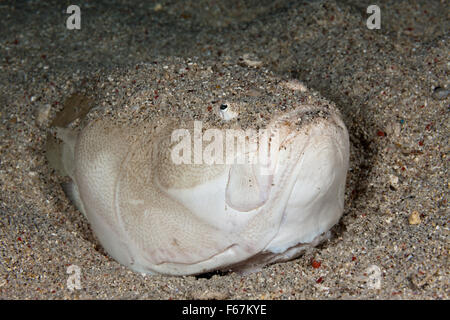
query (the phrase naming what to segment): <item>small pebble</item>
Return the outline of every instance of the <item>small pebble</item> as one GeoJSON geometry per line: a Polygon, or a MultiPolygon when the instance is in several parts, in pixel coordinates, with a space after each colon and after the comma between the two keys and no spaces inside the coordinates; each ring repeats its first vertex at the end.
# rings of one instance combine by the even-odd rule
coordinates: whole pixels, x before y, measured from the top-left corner
{"type": "Polygon", "coordinates": [[[282,83],[282,85],[283,85],[288,88],[295,91],[305,92],[307,91],[307,87],[302,83],[300,81],[293,79],[295,80],[290,80],[282,83]]]}
{"type": "Polygon", "coordinates": [[[432,97],[436,100],[443,100],[449,95],[450,91],[450,90],[442,88],[443,87],[436,87],[433,92],[432,97]]]}
{"type": "Polygon", "coordinates": [[[389,177],[390,182],[391,186],[396,187],[398,186],[399,179],[396,175],[390,174],[389,177]]]}
{"type": "Polygon", "coordinates": [[[49,118],[51,107],[51,105],[50,104],[46,104],[37,108],[36,113],[36,123],[40,126],[46,122],[49,118]]]}
{"type": "Polygon", "coordinates": [[[395,137],[397,137],[400,135],[401,127],[399,122],[391,122],[386,126],[385,131],[387,135],[391,135],[395,137]]]}
{"type": "Polygon", "coordinates": [[[244,63],[246,65],[250,67],[259,67],[262,65],[262,61],[258,60],[258,58],[251,54],[247,53],[242,56],[242,60],[244,63]]]}
{"type": "Polygon", "coordinates": [[[163,9],[163,6],[159,3],[155,4],[155,5],[153,9],[155,12],[159,11],[163,9]]]}
{"type": "Polygon", "coordinates": [[[408,220],[409,220],[409,224],[412,225],[416,225],[421,223],[421,221],[419,213],[417,211],[413,211],[409,217],[408,220]]]}

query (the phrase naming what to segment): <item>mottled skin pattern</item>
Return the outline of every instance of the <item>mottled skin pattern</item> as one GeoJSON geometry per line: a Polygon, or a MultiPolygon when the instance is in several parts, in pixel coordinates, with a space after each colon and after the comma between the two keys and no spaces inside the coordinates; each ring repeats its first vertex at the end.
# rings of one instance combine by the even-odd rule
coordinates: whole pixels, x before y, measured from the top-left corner
{"type": "MultiPolygon", "coordinates": [[[[254,268],[268,262],[289,259],[300,253],[302,248],[299,244],[310,243],[337,222],[343,210],[343,191],[348,163],[348,138],[344,125],[334,114],[327,119],[317,118],[299,128],[285,121],[274,121],[273,125],[281,127],[284,134],[275,175],[255,177],[255,171],[252,165],[175,165],[169,160],[170,132],[177,127],[172,120],[166,126],[152,132],[137,127],[132,130],[100,120],[88,125],[79,135],[76,141],[73,158],[74,166],[72,177],[75,191],[73,197],[90,222],[95,233],[108,253],[120,262],[139,272],[170,274],[174,275],[195,274],[239,264],[240,268],[254,268]],[[257,206],[241,211],[234,209],[233,201],[243,195],[252,198],[252,192],[261,192],[253,186],[264,179],[270,179],[270,185],[262,183],[266,196],[257,206]],[[265,259],[254,259],[259,255],[265,259]],[[242,180],[242,176],[251,178],[242,180]]],[[[286,118],[291,121],[298,113],[286,118]]]]}
{"type": "MultiPolygon", "coordinates": [[[[118,261],[136,271],[151,274],[185,275],[202,273],[214,270],[236,270],[251,271],[273,262],[289,260],[301,254],[307,245],[316,245],[343,214],[344,191],[349,155],[348,133],[337,110],[328,103],[309,97],[312,102],[300,102],[306,99],[296,96],[296,90],[303,93],[305,89],[301,86],[277,85],[271,77],[272,85],[265,93],[274,109],[269,120],[263,117],[253,120],[248,100],[241,102],[235,96],[232,101],[222,100],[211,113],[202,114],[203,110],[211,111],[211,106],[193,109],[192,115],[180,112],[177,118],[153,114],[153,121],[105,117],[90,120],[78,135],[67,129],[58,128],[58,136],[64,141],[62,155],[65,170],[72,179],[72,185],[66,190],[72,200],[88,219],[96,236],[109,254],[118,261]],[[279,146],[275,152],[272,174],[264,173],[262,164],[174,164],[171,158],[172,143],[171,135],[174,130],[184,128],[193,135],[193,120],[202,119],[203,129],[223,129],[262,128],[279,135],[279,146]],[[284,97],[293,99],[289,104],[284,97]]],[[[131,97],[130,103],[145,103],[148,90],[131,97]]],[[[261,95],[250,87],[247,92],[250,97],[261,95]]],[[[196,152],[205,152],[206,143],[196,152]]],[[[259,130],[254,137],[258,138],[259,130]]]]}

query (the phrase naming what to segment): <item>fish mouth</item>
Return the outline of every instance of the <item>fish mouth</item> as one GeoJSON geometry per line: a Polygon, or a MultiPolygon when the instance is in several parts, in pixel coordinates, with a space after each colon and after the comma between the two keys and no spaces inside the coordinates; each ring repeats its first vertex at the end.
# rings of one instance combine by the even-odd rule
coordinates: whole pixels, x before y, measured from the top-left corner
{"type": "Polygon", "coordinates": [[[331,117],[335,110],[330,110],[330,105],[321,105],[317,106],[313,105],[300,105],[292,111],[280,115],[268,126],[273,126],[277,127],[282,126],[287,126],[291,128],[291,129],[295,128],[298,130],[310,123],[319,119],[327,119],[331,117]]]}
{"type": "Polygon", "coordinates": [[[284,162],[297,160],[302,156],[295,149],[291,150],[287,147],[300,136],[307,133],[313,122],[317,122],[329,118],[330,112],[323,107],[308,105],[303,105],[289,112],[280,115],[270,122],[266,129],[260,132],[259,141],[259,163],[263,174],[268,175],[273,175],[279,166],[280,160],[284,162]],[[286,153],[285,150],[290,150],[288,156],[280,157],[280,153],[286,153]]]}
{"type": "Polygon", "coordinates": [[[281,214],[279,229],[277,234],[263,250],[281,254],[291,246],[295,246],[300,243],[311,243],[315,237],[332,227],[339,219],[343,212],[345,183],[349,164],[349,139],[347,129],[336,111],[331,111],[321,108],[310,108],[306,110],[300,110],[281,117],[277,121],[279,126],[289,129],[280,147],[280,153],[284,153],[277,166],[285,169],[278,174],[286,176],[292,175],[294,183],[290,188],[285,188],[284,192],[289,193],[289,197],[281,214]]]}
{"type": "Polygon", "coordinates": [[[309,133],[314,126],[328,123],[325,117],[327,113],[321,108],[310,106],[303,106],[277,117],[264,129],[260,129],[256,134],[250,148],[249,156],[244,163],[233,163],[230,168],[226,193],[226,204],[239,212],[251,212],[267,204],[274,189],[273,186],[278,176],[285,176],[286,182],[303,156],[303,150],[309,143],[309,133]]]}

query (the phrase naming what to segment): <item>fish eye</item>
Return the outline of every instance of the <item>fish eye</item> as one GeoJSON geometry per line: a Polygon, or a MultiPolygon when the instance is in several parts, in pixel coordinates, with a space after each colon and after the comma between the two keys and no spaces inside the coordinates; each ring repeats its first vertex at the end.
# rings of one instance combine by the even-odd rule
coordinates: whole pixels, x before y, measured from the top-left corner
{"type": "Polygon", "coordinates": [[[234,118],[238,115],[238,113],[233,106],[227,103],[221,103],[219,107],[219,114],[220,118],[224,120],[224,121],[228,121],[234,118]]]}

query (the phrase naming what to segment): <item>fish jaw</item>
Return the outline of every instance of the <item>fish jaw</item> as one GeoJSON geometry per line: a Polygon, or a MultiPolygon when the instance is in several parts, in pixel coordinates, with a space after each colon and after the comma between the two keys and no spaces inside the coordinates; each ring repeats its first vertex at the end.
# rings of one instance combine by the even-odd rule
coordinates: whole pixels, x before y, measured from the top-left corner
{"type": "Polygon", "coordinates": [[[344,125],[340,123],[322,121],[313,125],[309,131],[307,145],[298,161],[298,174],[285,209],[277,236],[272,240],[264,250],[275,253],[282,253],[299,244],[313,243],[316,238],[327,231],[338,222],[344,211],[344,194],[349,161],[349,146],[348,133],[344,125]]]}

